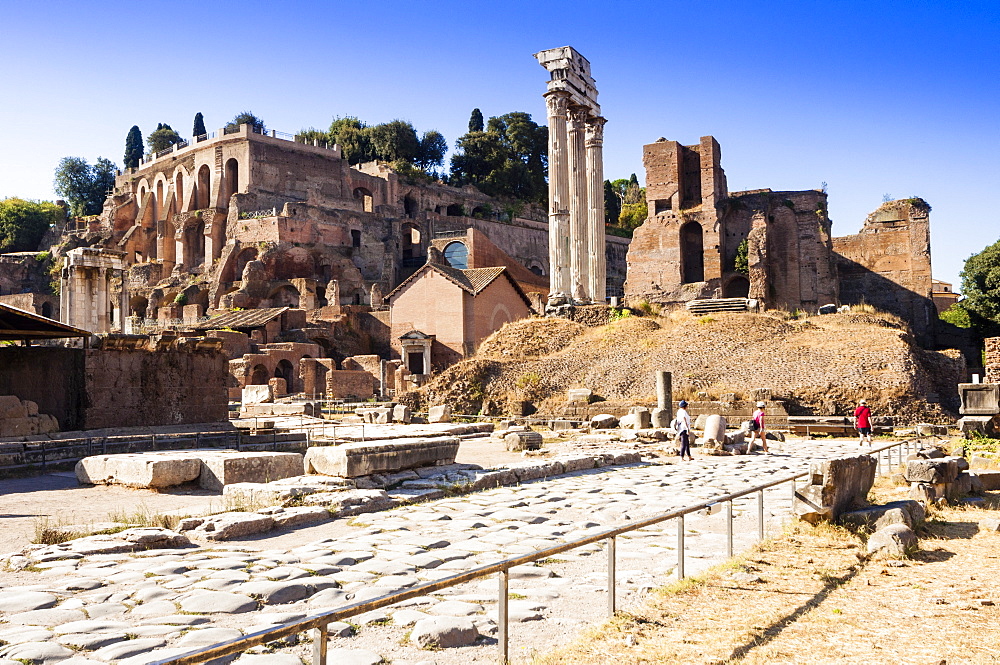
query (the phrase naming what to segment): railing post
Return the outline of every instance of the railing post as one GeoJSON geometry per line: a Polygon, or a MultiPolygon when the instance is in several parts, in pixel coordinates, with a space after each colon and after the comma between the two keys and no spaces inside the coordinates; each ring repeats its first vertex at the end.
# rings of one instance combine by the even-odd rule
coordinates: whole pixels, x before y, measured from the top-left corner
{"type": "Polygon", "coordinates": [[[684,536],[685,524],[684,515],[677,516],[677,581],[685,579],[685,573],[684,540],[684,536]]]}
{"type": "Polygon", "coordinates": [[[328,641],[328,626],[324,625],[313,629],[313,650],[312,665],[326,665],[327,661],[328,641]]]}
{"type": "Polygon", "coordinates": [[[608,606],[609,616],[614,617],[616,610],[616,537],[612,536],[607,541],[608,571],[608,606]]]}
{"type": "Polygon", "coordinates": [[[759,540],[763,541],[765,537],[764,499],[764,490],[758,490],[758,528],[759,540]]]}
{"type": "Polygon", "coordinates": [[[732,558],[734,553],[733,536],[733,503],[731,499],[726,502],[726,525],[727,547],[727,557],[732,558]]]}
{"type": "Polygon", "coordinates": [[[504,569],[499,572],[498,624],[498,638],[499,656],[498,661],[501,665],[505,665],[509,662],[508,655],[508,595],[509,573],[508,569],[504,569]]]}

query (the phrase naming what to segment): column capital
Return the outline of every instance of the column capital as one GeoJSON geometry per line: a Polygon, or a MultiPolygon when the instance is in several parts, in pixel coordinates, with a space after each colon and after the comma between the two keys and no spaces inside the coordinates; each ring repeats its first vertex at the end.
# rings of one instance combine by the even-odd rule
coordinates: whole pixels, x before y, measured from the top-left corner
{"type": "Polygon", "coordinates": [[[594,146],[603,144],[603,128],[607,120],[602,117],[591,117],[587,119],[586,128],[586,137],[588,146],[594,146]]]}
{"type": "Polygon", "coordinates": [[[569,109],[570,101],[570,95],[567,91],[555,90],[547,92],[543,95],[546,101],[547,111],[549,117],[560,116],[565,117],[569,109]]]}
{"type": "Polygon", "coordinates": [[[572,130],[583,130],[589,116],[589,108],[582,106],[571,106],[569,110],[569,119],[572,126],[572,130]]]}

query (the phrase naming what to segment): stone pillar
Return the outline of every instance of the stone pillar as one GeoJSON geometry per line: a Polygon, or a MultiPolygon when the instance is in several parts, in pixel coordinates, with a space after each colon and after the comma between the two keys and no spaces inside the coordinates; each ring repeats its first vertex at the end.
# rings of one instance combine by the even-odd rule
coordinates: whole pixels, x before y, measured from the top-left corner
{"type": "Polygon", "coordinates": [[[656,379],[657,404],[658,408],[670,410],[672,407],[672,375],[670,371],[658,370],[655,375],[656,379]]]}
{"type": "MultiPolygon", "coordinates": [[[[97,333],[106,333],[111,331],[111,312],[112,308],[110,282],[112,274],[116,271],[122,272],[124,280],[124,252],[90,248],[78,248],[66,253],[61,285],[60,314],[63,322],[69,325],[97,333]]],[[[126,311],[125,289],[123,284],[123,292],[122,313],[126,311]]]]}
{"type": "Polygon", "coordinates": [[[549,221],[550,295],[561,293],[568,296],[572,295],[568,262],[569,246],[569,175],[567,159],[567,115],[569,103],[569,94],[562,91],[553,91],[545,95],[548,114],[549,140],[548,164],[549,170],[549,221]]]}
{"type": "Polygon", "coordinates": [[[602,303],[606,302],[606,251],[605,228],[603,163],[603,127],[607,120],[601,117],[592,117],[587,121],[586,149],[588,204],[587,218],[588,224],[588,292],[593,302],[602,303]]]}
{"type": "Polygon", "coordinates": [[[569,220],[570,276],[571,294],[576,301],[591,301],[588,273],[589,254],[588,243],[588,165],[586,157],[586,123],[588,111],[585,107],[572,107],[570,111],[568,133],[568,157],[567,161],[569,177],[570,209],[569,220]]]}

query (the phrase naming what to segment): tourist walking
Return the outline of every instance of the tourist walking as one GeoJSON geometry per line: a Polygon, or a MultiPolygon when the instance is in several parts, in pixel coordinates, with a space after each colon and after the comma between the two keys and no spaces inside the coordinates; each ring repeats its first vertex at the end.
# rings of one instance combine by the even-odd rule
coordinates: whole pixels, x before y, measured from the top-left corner
{"type": "Polygon", "coordinates": [[[679,451],[680,456],[683,462],[685,457],[689,460],[693,459],[691,455],[690,448],[691,420],[687,409],[688,403],[684,400],[680,400],[679,405],[674,422],[674,426],[678,434],[681,443],[679,451]]]}
{"type": "Polygon", "coordinates": [[[859,446],[864,446],[866,442],[870,446],[872,443],[871,430],[871,411],[865,399],[861,399],[854,413],[855,426],[859,434],[859,446]]]}
{"type": "Polygon", "coordinates": [[[749,424],[750,434],[751,434],[747,449],[747,454],[750,454],[753,450],[755,439],[759,436],[760,440],[760,444],[765,454],[769,454],[766,436],[765,411],[766,404],[762,401],[756,403],[756,408],[749,424]]]}

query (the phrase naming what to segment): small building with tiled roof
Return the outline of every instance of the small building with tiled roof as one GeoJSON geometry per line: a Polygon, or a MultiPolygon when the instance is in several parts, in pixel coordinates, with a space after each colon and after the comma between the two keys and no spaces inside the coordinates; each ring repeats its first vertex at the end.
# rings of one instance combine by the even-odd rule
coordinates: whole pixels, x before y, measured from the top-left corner
{"type": "Polygon", "coordinates": [[[391,334],[393,356],[402,360],[405,367],[414,374],[424,375],[434,373],[474,353],[480,342],[505,324],[531,315],[531,302],[518,283],[504,266],[466,269],[455,268],[442,262],[439,252],[432,250],[428,262],[386,295],[385,302],[390,306],[391,334]],[[418,339],[429,347],[429,352],[414,347],[418,339]]]}

